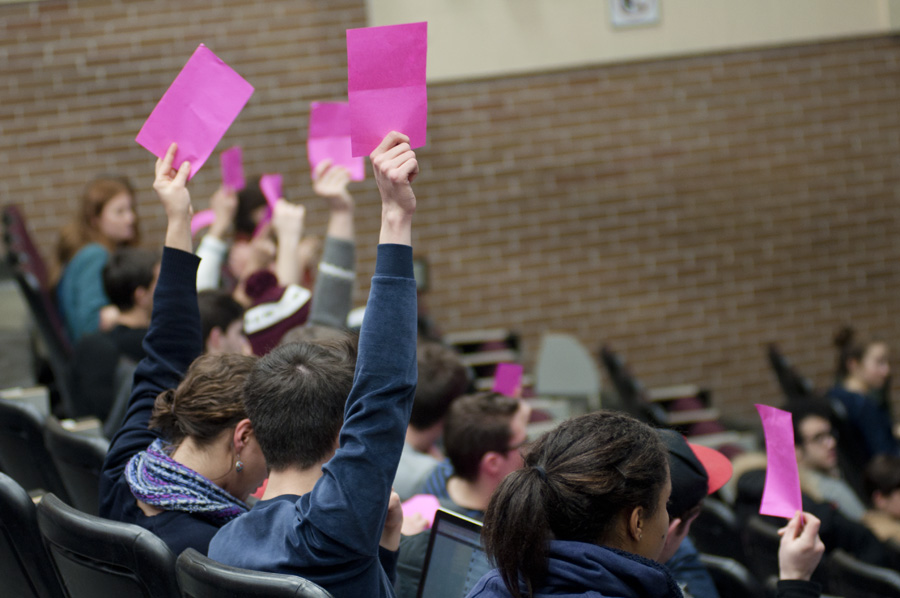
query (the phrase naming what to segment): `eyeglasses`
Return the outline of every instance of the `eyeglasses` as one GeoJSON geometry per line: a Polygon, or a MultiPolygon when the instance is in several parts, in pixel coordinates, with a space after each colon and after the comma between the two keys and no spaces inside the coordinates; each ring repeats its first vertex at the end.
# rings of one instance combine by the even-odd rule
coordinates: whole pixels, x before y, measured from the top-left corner
{"type": "Polygon", "coordinates": [[[805,443],[814,444],[823,444],[829,440],[838,440],[838,433],[833,430],[826,430],[828,431],[823,431],[816,434],[810,438],[804,440],[805,443]]]}

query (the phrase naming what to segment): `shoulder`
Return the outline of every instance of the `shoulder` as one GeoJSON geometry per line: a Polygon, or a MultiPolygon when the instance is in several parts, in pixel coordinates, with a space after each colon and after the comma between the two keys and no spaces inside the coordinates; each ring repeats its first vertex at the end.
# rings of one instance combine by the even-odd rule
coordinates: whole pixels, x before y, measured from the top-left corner
{"type": "Polygon", "coordinates": [[[81,248],[73,257],[69,264],[78,263],[84,263],[98,261],[107,261],[110,252],[102,245],[98,243],[91,243],[81,248]]]}

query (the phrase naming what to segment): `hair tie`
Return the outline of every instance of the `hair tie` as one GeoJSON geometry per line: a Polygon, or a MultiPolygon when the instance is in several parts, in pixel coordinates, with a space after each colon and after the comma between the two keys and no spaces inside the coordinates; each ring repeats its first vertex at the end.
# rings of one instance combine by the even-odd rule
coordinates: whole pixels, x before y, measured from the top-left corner
{"type": "Polygon", "coordinates": [[[533,467],[544,484],[548,482],[548,478],[546,470],[540,465],[537,465],[533,467]]]}

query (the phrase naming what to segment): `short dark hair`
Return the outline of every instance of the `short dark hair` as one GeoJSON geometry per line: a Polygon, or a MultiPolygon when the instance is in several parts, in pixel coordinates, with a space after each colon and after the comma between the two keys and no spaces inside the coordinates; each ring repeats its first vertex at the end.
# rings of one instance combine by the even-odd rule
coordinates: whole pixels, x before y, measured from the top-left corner
{"type": "Polygon", "coordinates": [[[470,385],[468,371],[455,351],[437,342],[425,340],[420,338],[417,347],[418,380],[409,425],[419,430],[424,430],[443,420],[453,400],[466,393],[470,385]]]}
{"type": "Polygon", "coordinates": [[[255,231],[257,224],[253,216],[256,210],[267,205],[267,201],[259,186],[261,176],[255,176],[247,180],[245,187],[238,192],[238,203],[234,221],[235,232],[239,237],[250,238],[255,231]]]}
{"type": "Polygon", "coordinates": [[[352,386],[357,352],[350,342],[343,340],[317,343],[296,343],[279,346],[258,360],[247,380],[244,389],[246,409],[255,433],[270,470],[283,470],[289,467],[309,468],[327,457],[333,449],[343,422],[344,406],[352,386]]]}
{"type": "Polygon", "coordinates": [[[823,398],[816,398],[812,399],[805,399],[792,402],[787,409],[792,414],[792,420],[795,446],[802,446],[804,442],[800,429],[803,421],[811,417],[818,417],[832,423],[833,419],[833,412],[828,402],[823,398]]]}
{"type": "Polygon", "coordinates": [[[454,469],[454,474],[467,481],[474,482],[477,478],[482,457],[489,452],[508,453],[512,437],[511,422],[520,405],[519,400],[494,393],[489,392],[463,396],[453,401],[445,418],[443,439],[445,452],[454,469]]]}
{"type": "Polygon", "coordinates": [[[202,337],[205,343],[214,328],[218,328],[225,332],[232,323],[238,320],[242,320],[244,315],[244,308],[228,293],[218,290],[205,290],[198,293],[198,303],[202,329],[202,337]]]}
{"type": "Polygon", "coordinates": [[[159,254],[145,249],[130,247],[123,247],[118,249],[110,255],[102,273],[104,289],[111,304],[115,305],[120,311],[126,311],[134,307],[134,292],[139,288],[149,288],[153,282],[156,266],[160,261],[159,254]]]}
{"type": "Polygon", "coordinates": [[[651,517],[656,513],[661,493],[669,476],[666,448],[655,430],[627,415],[610,411],[599,411],[565,421],[532,444],[525,455],[524,467],[508,475],[494,492],[485,515],[482,537],[486,551],[496,565],[509,592],[516,598],[523,596],[519,581],[525,582],[525,596],[532,596],[547,572],[550,541],[554,539],[599,545],[614,540],[614,530],[621,515],[641,506],[651,517]]]}
{"type": "Polygon", "coordinates": [[[888,495],[894,491],[900,488],[900,457],[896,456],[883,454],[873,458],[865,468],[864,481],[866,496],[867,500],[871,501],[874,493],[877,491],[884,495],[888,495]]]}

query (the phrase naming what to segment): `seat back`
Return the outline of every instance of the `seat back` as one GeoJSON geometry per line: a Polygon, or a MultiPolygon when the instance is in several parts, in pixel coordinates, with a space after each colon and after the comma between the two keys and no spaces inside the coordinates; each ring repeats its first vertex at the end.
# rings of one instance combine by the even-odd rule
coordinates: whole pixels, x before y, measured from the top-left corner
{"type": "Polygon", "coordinates": [[[227,566],[212,560],[192,548],[188,548],[178,557],[176,566],[178,579],[183,598],[240,598],[248,596],[264,596],[268,598],[331,598],[331,594],[313,582],[296,576],[253,571],[227,566]]]}
{"type": "Polygon", "coordinates": [[[3,208],[2,219],[4,226],[4,242],[7,248],[6,261],[28,306],[46,350],[50,368],[64,409],[68,409],[71,401],[68,383],[68,363],[72,353],[72,346],[65,331],[54,300],[45,264],[29,234],[23,216],[17,206],[11,205],[3,208]]]}
{"type": "Polygon", "coordinates": [[[42,542],[37,522],[36,508],[25,490],[9,476],[0,473],[0,575],[4,589],[4,595],[26,598],[62,598],[63,594],[58,583],[47,553],[42,542]]]}
{"type": "Polygon", "coordinates": [[[900,573],[892,570],[871,565],[858,560],[841,549],[835,549],[830,556],[827,571],[829,592],[847,598],[894,598],[900,595],[900,573]]]}
{"type": "Polygon", "coordinates": [[[69,496],[51,456],[45,447],[43,430],[45,418],[34,406],[20,401],[0,399],[0,468],[27,490],[42,489],[56,494],[68,502],[69,496]]]}
{"type": "Polygon", "coordinates": [[[776,527],[766,522],[760,516],[754,516],[749,519],[742,535],[744,551],[746,556],[746,565],[754,576],[759,580],[766,580],[773,576],[779,576],[778,553],[780,538],[776,527]]]}
{"type": "Polygon", "coordinates": [[[772,343],[767,347],[767,354],[770,365],[776,376],[779,386],[788,402],[812,398],[816,395],[812,382],[798,373],[781,352],[776,344],[772,343]]]}
{"type": "Polygon", "coordinates": [[[668,420],[665,411],[662,407],[647,400],[645,388],[631,373],[624,359],[616,353],[607,345],[603,345],[600,350],[600,358],[619,397],[623,410],[636,418],[658,427],[668,427],[668,420]]]}
{"type": "Polygon", "coordinates": [[[122,596],[152,598],[174,598],[180,596],[175,574],[175,557],[164,542],[151,532],[139,526],[107,520],[83,513],[67,505],[52,494],[45,496],[38,506],[38,524],[58,577],[70,598],[117,598],[122,596]]]}
{"type": "Polygon", "coordinates": [[[125,357],[120,357],[117,366],[114,379],[115,395],[112,405],[103,426],[103,435],[111,440],[124,422],[130,400],[134,375],[137,365],[134,361],[125,357]]]}
{"type": "Polygon", "coordinates": [[[577,338],[570,334],[546,333],[542,338],[536,364],[536,391],[538,395],[576,397],[584,399],[590,410],[600,409],[600,396],[601,384],[599,371],[590,353],[577,338]]]}
{"type": "Polygon", "coordinates": [[[745,558],[743,549],[740,541],[741,533],[736,516],[729,506],[723,502],[712,498],[708,498],[703,501],[700,513],[691,526],[690,531],[690,536],[699,551],[707,554],[724,557],[743,563],[745,558]]]}
{"type": "Polygon", "coordinates": [[[731,598],[765,598],[766,594],[765,589],[746,567],[733,559],[701,553],[700,560],[711,576],[720,596],[725,596],[731,598]]]}
{"type": "Polygon", "coordinates": [[[46,419],[44,434],[45,443],[69,495],[72,505],[79,510],[96,516],[99,511],[99,489],[100,473],[110,443],[104,438],[76,434],[65,429],[56,418],[51,416],[46,419]]]}

